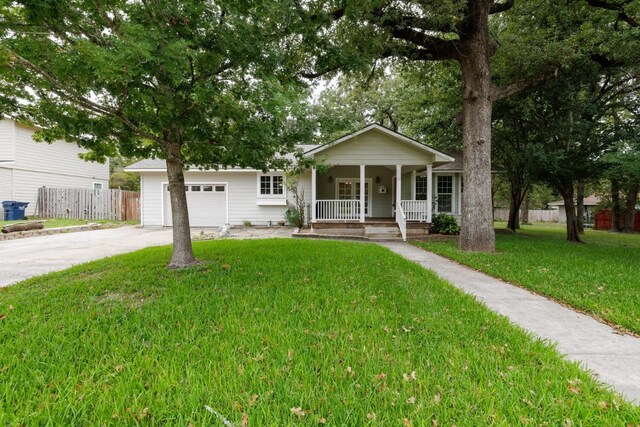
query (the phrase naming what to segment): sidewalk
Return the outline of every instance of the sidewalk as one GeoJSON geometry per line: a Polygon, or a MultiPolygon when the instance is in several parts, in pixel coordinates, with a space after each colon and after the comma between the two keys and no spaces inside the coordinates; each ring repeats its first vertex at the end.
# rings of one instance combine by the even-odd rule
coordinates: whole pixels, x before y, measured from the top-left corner
{"type": "Polygon", "coordinates": [[[381,242],[379,244],[424,267],[431,270],[463,291],[473,295],[490,309],[509,318],[512,322],[526,330],[548,341],[557,343],[557,349],[570,360],[579,362],[602,382],[611,386],[629,400],[640,403],[640,339],[629,335],[622,335],[610,327],[586,315],[574,311],[551,300],[458,264],[445,258],[403,242],[381,242]]]}

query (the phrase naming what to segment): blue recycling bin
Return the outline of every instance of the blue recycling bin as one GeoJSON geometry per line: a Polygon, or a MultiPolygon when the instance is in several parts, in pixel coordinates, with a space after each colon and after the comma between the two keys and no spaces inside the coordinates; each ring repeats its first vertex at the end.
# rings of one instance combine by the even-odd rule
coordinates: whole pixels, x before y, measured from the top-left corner
{"type": "Polygon", "coordinates": [[[23,220],[25,217],[25,212],[27,205],[28,207],[29,202],[7,201],[3,201],[2,204],[4,212],[4,221],[10,221],[23,220]]]}

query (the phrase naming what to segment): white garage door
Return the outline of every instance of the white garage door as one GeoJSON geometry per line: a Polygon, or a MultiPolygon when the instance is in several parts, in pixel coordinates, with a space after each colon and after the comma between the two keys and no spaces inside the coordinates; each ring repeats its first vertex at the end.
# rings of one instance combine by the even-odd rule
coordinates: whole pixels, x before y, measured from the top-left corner
{"type": "MultiPolygon", "coordinates": [[[[227,223],[227,186],[223,183],[204,183],[194,184],[190,183],[185,186],[189,215],[190,226],[195,227],[222,226],[227,223]]],[[[164,226],[172,226],[171,205],[168,187],[165,183],[163,191],[164,208],[164,226]]]]}

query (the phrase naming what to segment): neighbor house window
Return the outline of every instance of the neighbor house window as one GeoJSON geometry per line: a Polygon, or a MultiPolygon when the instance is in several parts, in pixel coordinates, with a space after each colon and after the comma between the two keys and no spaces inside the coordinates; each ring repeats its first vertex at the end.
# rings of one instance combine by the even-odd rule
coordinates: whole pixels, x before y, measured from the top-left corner
{"type": "Polygon", "coordinates": [[[284,180],[282,175],[261,175],[260,178],[260,195],[269,196],[275,196],[284,194],[284,180]]]}
{"type": "Polygon", "coordinates": [[[416,175],[415,188],[415,195],[416,200],[426,200],[427,198],[427,176],[416,175]]]}
{"type": "Polygon", "coordinates": [[[453,190],[453,176],[437,176],[437,202],[438,212],[452,212],[453,190]]]}
{"type": "Polygon", "coordinates": [[[98,182],[94,182],[93,185],[93,189],[95,190],[99,190],[103,189],[103,183],[98,182]]]}

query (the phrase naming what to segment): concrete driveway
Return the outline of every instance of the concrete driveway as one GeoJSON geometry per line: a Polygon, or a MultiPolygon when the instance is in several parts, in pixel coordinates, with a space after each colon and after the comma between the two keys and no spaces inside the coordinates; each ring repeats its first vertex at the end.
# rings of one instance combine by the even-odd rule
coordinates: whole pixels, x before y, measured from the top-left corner
{"type": "Polygon", "coordinates": [[[110,256],[129,252],[151,246],[164,245],[172,242],[172,228],[144,228],[133,226],[116,228],[83,232],[51,235],[20,239],[0,241],[0,287],[7,286],[31,277],[68,268],[74,265],[110,256]]]}

